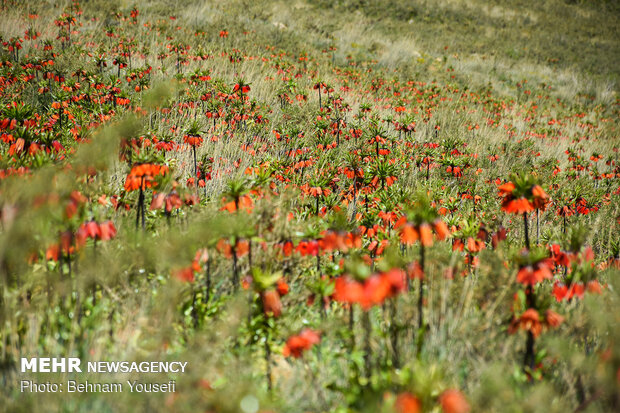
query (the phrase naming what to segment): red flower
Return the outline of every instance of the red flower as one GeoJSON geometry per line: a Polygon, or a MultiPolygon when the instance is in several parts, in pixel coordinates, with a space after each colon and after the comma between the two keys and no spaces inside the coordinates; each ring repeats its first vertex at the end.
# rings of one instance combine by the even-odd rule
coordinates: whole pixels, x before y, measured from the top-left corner
{"type": "Polygon", "coordinates": [[[237,83],[233,88],[233,92],[236,92],[240,90],[244,94],[246,94],[251,90],[249,85],[248,85],[241,83],[237,83]]]}
{"type": "Polygon", "coordinates": [[[517,281],[525,285],[534,285],[541,282],[545,279],[552,279],[552,273],[550,268],[548,264],[548,260],[544,259],[532,265],[525,266],[520,269],[517,275],[517,281]]]}
{"type": "Polygon", "coordinates": [[[57,244],[52,244],[46,251],[46,260],[58,261],[60,253],[60,246],[57,244]]]}
{"type": "Polygon", "coordinates": [[[470,407],[467,401],[461,392],[457,390],[453,389],[448,389],[441,394],[439,398],[439,402],[441,406],[444,413],[467,413],[470,411],[470,407]]]}
{"type": "Polygon", "coordinates": [[[184,138],[184,143],[185,143],[193,147],[195,147],[200,146],[203,142],[204,139],[200,136],[194,135],[185,135],[184,138]]]}
{"type": "Polygon", "coordinates": [[[521,214],[533,211],[534,207],[530,201],[525,198],[521,197],[522,198],[515,199],[505,198],[502,204],[502,210],[508,213],[521,214]]]}
{"type": "Polygon", "coordinates": [[[401,229],[400,236],[401,240],[404,244],[411,245],[416,241],[419,239],[419,234],[415,227],[411,225],[406,225],[401,229]]]}
{"type": "Polygon", "coordinates": [[[136,165],[132,168],[126,179],[124,187],[126,191],[133,191],[142,188],[142,190],[156,185],[154,178],[158,175],[165,175],[168,171],[168,166],[164,165],[150,164],[146,163],[136,165]]]}
{"type": "Polygon", "coordinates": [[[411,263],[410,263],[407,269],[408,271],[408,276],[412,279],[423,279],[424,277],[424,272],[422,268],[419,263],[419,262],[415,261],[411,263]]]}
{"type": "Polygon", "coordinates": [[[450,231],[447,226],[444,222],[438,219],[433,224],[437,239],[441,241],[442,241],[451,235],[450,231]]]}
{"type": "Polygon", "coordinates": [[[406,275],[403,270],[396,268],[386,272],[373,274],[363,282],[359,282],[351,279],[347,276],[338,277],[335,281],[335,287],[334,300],[351,304],[356,303],[360,305],[365,311],[369,309],[374,305],[380,305],[387,299],[396,295],[402,292],[406,289],[406,275]]]}
{"type": "Polygon", "coordinates": [[[432,246],[433,243],[432,234],[431,228],[429,224],[424,223],[419,226],[419,230],[421,243],[424,246],[432,246]]]}
{"type": "Polygon", "coordinates": [[[573,298],[571,297],[576,296],[581,299],[582,299],[584,295],[584,285],[581,283],[575,283],[577,284],[572,284],[567,295],[567,298],[573,298]]]}
{"type": "Polygon", "coordinates": [[[506,239],[506,229],[502,227],[497,231],[497,232],[492,235],[491,240],[492,245],[495,250],[498,246],[500,241],[502,241],[506,239]]]}
{"type": "Polygon", "coordinates": [[[179,280],[185,282],[193,282],[194,280],[194,270],[192,266],[188,266],[190,267],[186,267],[178,269],[173,271],[173,276],[179,280]]]}
{"type": "Polygon", "coordinates": [[[117,232],[117,230],[113,222],[111,221],[106,221],[100,224],[99,223],[100,239],[103,241],[109,240],[115,237],[117,232]]]}
{"type": "Polygon", "coordinates": [[[553,260],[554,260],[555,264],[563,266],[567,266],[570,264],[570,260],[568,255],[562,251],[560,245],[556,244],[554,244],[550,246],[551,251],[553,260]]]}
{"type": "Polygon", "coordinates": [[[537,310],[533,308],[529,308],[518,318],[513,319],[509,327],[508,331],[511,335],[519,329],[531,332],[536,339],[542,331],[542,325],[540,321],[539,315],[537,310]]]}
{"type": "Polygon", "coordinates": [[[410,393],[405,392],[398,395],[394,404],[394,408],[397,413],[420,413],[422,410],[422,406],[420,400],[416,397],[410,393]]]}
{"type": "Polygon", "coordinates": [[[94,221],[90,221],[82,225],[78,231],[82,230],[86,236],[86,237],[94,239],[99,237],[100,235],[100,229],[98,224],[94,221]]]}
{"type": "Polygon", "coordinates": [[[280,296],[284,296],[288,294],[289,290],[289,286],[284,279],[280,279],[277,283],[276,288],[280,296]]]}
{"type": "Polygon", "coordinates": [[[540,186],[531,182],[535,179],[531,176],[523,178],[517,176],[513,176],[517,183],[508,182],[498,187],[499,192],[499,196],[503,198],[501,210],[509,213],[522,214],[530,212],[536,209],[544,209],[548,201],[548,196],[540,186]]]}
{"type": "Polygon", "coordinates": [[[279,317],[282,311],[282,305],[280,300],[280,296],[276,290],[268,290],[261,293],[264,314],[268,316],[279,317]]]}
{"type": "MultiPolygon", "coordinates": [[[[231,213],[237,211],[237,209],[244,210],[248,213],[252,211],[254,204],[251,197],[247,195],[241,195],[237,201],[233,200],[224,204],[224,206],[219,210],[226,210],[231,213]]],[[[222,200],[225,202],[225,199],[222,200]]]]}
{"type": "Polygon", "coordinates": [[[568,294],[568,289],[566,285],[559,283],[555,283],[552,292],[558,302],[562,301],[568,294]]]}
{"type": "Polygon", "coordinates": [[[441,241],[450,236],[450,231],[445,223],[439,219],[438,219],[431,223],[423,222],[418,225],[408,222],[406,217],[402,216],[394,225],[395,228],[400,228],[400,236],[401,242],[407,245],[411,245],[419,239],[422,245],[427,246],[432,246],[433,242],[433,230],[437,240],[441,241]]]}
{"type": "Polygon", "coordinates": [[[515,186],[512,182],[508,182],[498,187],[499,193],[501,197],[511,196],[515,188],[515,186]]]}
{"type": "Polygon", "coordinates": [[[546,205],[548,201],[548,196],[544,191],[539,185],[534,185],[531,190],[533,198],[533,202],[532,202],[535,209],[540,209],[544,210],[546,205]]]}
{"type": "Polygon", "coordinates": [[[298,358],[302,356],[303,352],[310,349],[316,344],[320,342],[320,335],[318,332],[308,329],[304,329],[300,334],[295,336],[291,336],[287,341],[283,349],[283,355],[286,357],[292,356],[298,358]]]}
{"type": "Polygon", "coordinates": [[[588,292],[594,293],[597,294],[601,294],[602,292],[602,288],[600,284],[597,280],[592,280],[594,281],[589,281],[587,284],[587,288],[588,292]]]}
{"type": "MultiPolygon", "coordinates": [[[[220,239],[216,245],[217,250],[221,253],[227,258],[231,258],[233,255],[233,249],[229,242],[225,239],[220,239]]],[[[239,240],[235,245],[235,254],[238,259],[243,256],[249,252],[249,242],[245,240],[239,240]]]]}
{"type": "Polygon", "coordinates": [[[314,256],[318,255],[319,251],[319,244],[317,241],[313,240],[311,241],[301,241],[295,249],[295,251],[299,252],[302,256],[310,255],[314,256]]]}
{"type": "Polygon", "coordinates": [[[560,325],[564,320],[564,317],[561,316],[555,312],[551,310],[547,310],[545,314],[545,318],[546,324],[550,327],[556,327],[560,325]]]}
{"type": "Polygon", "coordinates": [[[335,281],[335,287],[334,300],[351,304],[354,303],[362,303],[364,300],[364,289],[362,284],[353,280],[346,276],[338,277],[335,281]]]}

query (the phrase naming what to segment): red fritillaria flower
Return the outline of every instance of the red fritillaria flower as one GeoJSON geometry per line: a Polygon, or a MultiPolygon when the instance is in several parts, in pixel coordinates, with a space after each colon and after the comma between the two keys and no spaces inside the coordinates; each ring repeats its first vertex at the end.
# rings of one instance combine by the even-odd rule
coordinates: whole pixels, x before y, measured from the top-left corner
{"type": "Polygon", "coordinates": [[[439,402],[441,406],[444,413],[467,413],[470,411],[470,407],[467,401],[464,396],[459,390],[453,389],[448,389],[441,394],[439,398],[439,402]]]}
{"type": "Polygon", "coordinates": [[[9,151],[9,155],[11,156],[15,154],[19,154],[23,149],[25,144],[25,140],[22,138],[18,138],[15,143],[10,146],[9,151]]]}
{"type": "MultiPolygon", "coordinates": [[[[227,258],[231,258],[233,249],[228,240],[224,239],[220,239],[216,245],[217,250],[221,253],[227,258]]],[[[249,242],[246,240],[239,240],[235,245],[235,251],[237,258],[239,258],[245,255],[249,252],[249,242]]]]}
{"type": "Polygon", "coordinates": [[[536,339],[541,333],[544,326],[548,328],[554,328],[560,325],[564,321],[564,317],[549,309],[545,311],[544,320],[541,321],[539,311],[533,308],[529,308],[519,317],[514,317],[508,328],[508,334],[514,334],[518,329],[530,332],[536,339]]]}
{"type": "Polygon", "coordinates": [[[419,262],[418,261],[414,261],[408,265],[407,270],[408,276],[412,279],[423,279],[424,277],[424,271],[419,262]]]}
{"type": "Polygon", "coordinates": [[[433,243],[432,231],[430,225],[426,223],[423,223],[419,225],[418,229],[420,236],[420,240],[423,246],[431,246],[433,243]]]}
{"type": "Polygon", "coordinates": [[[535,209],[544,210],[549,200],[547,195],[541,186],[535,185],[531,188],[532,198],[532,203],[535,209]]]}
{"type": "Polygon", "coordinates": [[[184,135],[184,143],[185,143],[193,147],[197,147],[201,145],[202,144],[204,140],[201,136],[195,135],[191,135],[187,134],[189,135],[184,135]]]}
{"type": "Polygon", "coordinates": [[[283,278],[279,280],[278,279],[276,286],[277,291],[278,293],[281,297],[287,295],[289,291],[289,286],[283,278]]]}
{"type": "Polygon", "coordinates": [[[406,287],[406,272],[399,268],[394,268],[386,272],[381,273],[381,277],[387,282],[390,288],[387,299],[400,293],[405,291],[406,287]]]}
{"type": "Polygon", "coordinates": [[[564,266],[567,267],[570,263],[570,259],[569,255],[562,251],[560,245],[556,244],[554,244],[550,246],[552,257],[552,258],[556,265],[564,266]]]}
{"type": "Polygon", "coordinates": [[[233,88],[233,92],[241,91],[241,93],[246,94],[251,90],[250,86],[241,81],[242,82],[237,83],[233,88]]]}
{"type": "Polygon", "coordinates": [[[74,234],[69,230],[67,230],[60,233],[60,247],[62,252],[66,254],[70,254],[74,253],[75,249],[74,244],[74,234]]]}
{"type": "Polygon", "coordinates": [[[100,229],[98,224],[94,221],[89,221],[89,222],[82,224],[78,230],[78,234],[81,232],[86,237],[94,239],[98,238],[100,235],[100,229]]]}
{"type": "Polygon", "coordinates": [[[564,321],[564,317],[561,316],[552,310],[548,309],[545,314],[545,318],[546,324],[550,327],[554,327],[554,328],[558,326],[564,321]]]}
{"type": "Polygon", "coordinates": [[[381,304],[390,294],[391,289],[390,280],[378,274],[372,274],[364,283],[364,294],[363,301],[360,303],[364,309],[369,309],[372,305],[381,304]]]}
{"type": "Polygon", "coordinates": [[[384,239],[379,242],[378,240],[373,240],[367,247],[368,251],[372,252],[375,256],[379,256],[383,254],[383,252],[388,245],[390,240],[384,239]]]}
{"type": "Polygon", "coordinates": [[[58,261],[60,254],[60,248],[59,244],[52,244],[46,251],[46,260],[58,261]]]}
{"type": "Polygon", "coordinates": [[[522,197],[517,199],[512,199],[506,198],[502,205],[501,209],[507,213],[520,214],[530,212],[534,210],[534,208],[531,202],[525,198],[522,197]]]}
{"type": "Polygon", "coordinates": [[[513,175],[512,181],[498,186],[499,196],[503,198],[501,209],[507,213],[522,214],[530,212],[536,209],[544,209],[548,201],[548,197],[544,190],[537,184],[535,184],[535,178],[530,175],[524,177],[513,175]]]}
{"type": "Polygon", "coordinates": [[[602,288],[600,284],[597,280],[592,280],[587,283],[587,288],[588,292],[596,294],[601,294],[602,292],[602,288]]]}
{"type": "Polygon", "coordinates": [[[343,302],[350,303],[356,302],[360,300],[363,294],[363,283],[357,281],[353,279],[347,275],[336,277],[334,285],[334,293],[333,298],[337,301],[343,302]]]}
{"type": "Polygon", "coordinates": [[[143,190],[154,186],[155,184],[154,178],[159,175],[165,175],[168,171],[168,166],[148,163],[144,163],[133,166],[126,179],[124,187],[126,191],[131,191],[140,189],[142,185],[143,190]]]}
{"type": "Polygon", "coordinates": [[[177,269],[172,271],[173,276],[180,281],[185,282],[193,282],[194,280],[194,270],[193,266],[190,265],[190,266],[177,269]]]}
{"type": "Polygon", "coordinates": [[[455,177],[462,177],[462,170],[460,167],[456,166],[448,166],[446,169],[446,173],[450,173],[451,174],[455,177]]]}
{"type": "Polygon", "coordinates": [[[427,223],[422,223],[419,225],[415,225],[406,221],[406,217],[404,216],[399,219],[395,225],[395,228],[400,228],[400,238],[403,243],[410,246],[418,240],[425,246],[432,246],[433,242],[433,230],[435,233],[436,240],[444,240],[450,235],[450,231],[444,222],[438,219],[431,224],[427,223]]]}
{"type": "Polygon", "coordinates": [[[299,254],[303,256],[309,255],[314,256],[318,255],[319,251],[319,245],[318,241],[314,240],[308,241],[300,241],[294,251],[301,253],[299,254]]]}
{"type": "Polygon", "coordinates": [[[174,209],[179,209],[183,203],[179,195],[176,190],[172,190],[169,194],[160,193],[154,194],[149,210],[156,210],[160,208],[165,205],[165,210],[168,214],[174,209]]]}
{"type": "Polygon", "coordinates": [[[553,288],[552,293],[558,302],[562,301],[567,295],[568,293],[568,287],[565,285],[560,283],[556,283],[553,288]]]}
{"type": "Polygon", "coordinates": [[[100,239],[103,241],[106,241],[111,239],[115,237],[117,233],[117,229],[112,221],[109,220],[99,224],[100,239]]]}
{"type": "Polygon", "coordinates": [[[316,344],[320,342],[320,334],[316,331],[309,329],[304,329],[299,335],[295,335],[290,337],[287,341],[283,349],[283,355],[287,357],[291,356],[297,358],[301,357],[303,353],[311,348],[316,344]]]}
{"type": "Polygon", "coordinates": [[[360,303],[364,301],[364,289],[362,283],[356,281],[346,276],[338,277],[335,281],[334,300],[351,304],[354,303],[360,303]]]}
{"type": "Polygon", "coordinates": [[[386,272],[376,273],[367,278],[364,282],[355,281],[347,276],[338,277],[335,281],[335,287],[334,300],[351,304],[356,303],[360,305],[365,311],[370,309],[374,305],[380,305],[387,299],[392,297],[402,292],[406,289],[406,273],[397,267],[386,272]]]}
{"type": "Polygon", "coordinates": [[[274,246],[275,248],[281,250],[283,255],[286,257],[288,257],[292,254],[294,246],[292,242],[289,240],[279,243],[274,246]]]}
{"type": "Polygon", "coordinates": [[[70,219],[74,216],[78,209],[80,205],[86,203],[87,199],[86,197],[82,195],[79,191],[71,191],[69,202],[65,208],[65,214],[68,219],[70,219]]]}
{"type": "Polygon", "coordinates": [[[410,393],[408,392],[403,392],[398,395],[394,404],[394,408],[397,413],[420,413],[422,410],[422,405],[419,399],[410,393]]]}
{"type": "Polygon", "coordinates": [[[243,210],[249,213],[251,212],[254,206],[254,203],[252,199],[249,195],[241,195],[237,201],[233,200],[226,202],[226,198],[221,199],[223,203],[224,201],[224,206],[219,210],[225,210],[232,213],[238,210],[243,210]]]}
{"type": "Polygon", "coordinates": [[[318,240],[319,248],[324,251],[328,252],[336,250],[346,252],[350,249],[355,248],[361,248],[362,244],[362,240],[360,234],[357,232],[354,233],[341,231],[328,230],[321,233],[322,238],[318,240]]]}
{"type": "Polygon", "coordinates": [[[575,296],[581,299],[583,298],[585,289],[584,290],[584,285],[581,283],[574,283],[576,284],[572,284],[567,295],[568,298],[575,296]]]}
{"type": "MultiPolygon", "coordinates": [[[[468,237],[466,241],[467,249],[472,253],[478,252],[485,248],[485,244],[483,240],[476,238],[472,237],[468,237]]],[[[461,252],[466,244],[461,244],[460,248],[461,252]]],[[[457,245],[456,242],[454,246],[453,247],[453,251],[457,245]]]]}
{"type": "Polygon", "coordinates": [[[275,290],[268,290],[261,293],[263,308],[265,315],[274,317],[276,318],[280,316],[282,312],[282,306],[279,293],[275,290]]]}
{"type": "Polygon", "coordinates": [[[507,236],[506,228],[500,227],[497,232],[493,233],[491,237],[491,242],[494,249],[498,247],[500,242],[506,240],[507,236]]]}
{"type": "MultiPolygon", "coordinates": [[[[584,297],[585,288],[582,283],[574,283],[568,286],[562,283],[556,283],[553,288],[552,293],[558,302],[559,302],[565,299],[569,300],[575,297],[580,299],[584,297]]],[[[591,281],[588,285],[588,291],[595,292],[600,292],[600,284],[596,281],[591,281]]]]}
{"type": "Polygon", "coordinates": [[[519,271],[517,275],[517,281],[525,285],[534,285],[539,283],[546,279],[552,279],[551,265],[549,259],[543,259],[531,265],[527,265],[522,267],[519,271]]]}
{"type": "Polygon", "coordinates": [[[509,326],[508,331],[511,335],[519,329],[531,332],[535,339],[538,337],[542,331],[542,323],[541,325],[539,314],[537,310],[533,308],[529,308],[518,318],[514,318],[509,326]]]}

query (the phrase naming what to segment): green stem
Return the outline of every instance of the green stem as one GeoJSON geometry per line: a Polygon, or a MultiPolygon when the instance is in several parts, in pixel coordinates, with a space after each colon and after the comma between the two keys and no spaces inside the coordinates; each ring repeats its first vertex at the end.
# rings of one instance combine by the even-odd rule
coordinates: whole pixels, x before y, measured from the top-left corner
{"type": "Polygon", "coordinates": [[[399,368],[400,364],[400,361],[398,345],[398,328],[396,324],[397,316],[398,305],[396,296],[390,302],[391,306],[391,310],[390,314],[391,318],[390,323],[391,343],[392,351],[392,364],[394,368],[399,368]]]}
{"type": "Polygon", "coordinates": [[[419,286],[418,309],[418,328],[416,346],[418,356],[420,355],[423,343],[425,330],[423,315],[424,286],[425,268],[425,248],[423,244],[421,244],[420,255],[420,264],[421,274],[419,286]]]}
{"type": "Polygon", "coordinates": [[[365,333],[364,362],[365,368],[366,378],[371,378],[371,348],[370,344],[371,332],[371,324],[369,311],[364,311],[363,313],[362,322],[365,333]]]}
{"type": "Polygon", "coordinates": [[[528,222],[527,213],[523,213],[524,231],[525,245],[528,251],[530,250],[530,243],[528,229],[528,222]]]}

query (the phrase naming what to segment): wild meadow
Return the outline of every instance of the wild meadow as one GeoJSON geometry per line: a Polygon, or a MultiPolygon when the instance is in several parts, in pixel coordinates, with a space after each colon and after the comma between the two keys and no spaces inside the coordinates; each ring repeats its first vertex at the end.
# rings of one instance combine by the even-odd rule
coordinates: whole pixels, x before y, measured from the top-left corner
{"type": "Polygon", "coordinates": [[[101,0],[25,2],[2,0],[0,10],[0,410],[20,412],[380,412],[384,413],[551,412],[618,412],[620,408],[620,151],[618,82],[620,78],[620,9],[615,1],[577,1],[387,0],[147,1],[101,0]],[[175,393],[23,392],[21,357],[76,357],[86,361],[187,361],[186,373],[30,374],[37,381],[176,381],[175,393]]]}

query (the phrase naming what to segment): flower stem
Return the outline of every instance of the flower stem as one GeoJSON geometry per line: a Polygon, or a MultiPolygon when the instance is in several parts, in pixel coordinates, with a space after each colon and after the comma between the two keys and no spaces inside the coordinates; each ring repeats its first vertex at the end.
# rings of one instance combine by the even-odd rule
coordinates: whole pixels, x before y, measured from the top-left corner
{"type": "Polygon", "coordinates": [[[238,291],[239,282],[238,271],[236,248],[237,243],[235,240],[235,242],[231,249],[233,261],[232,265],[233,275],[233,285],[234,293],[238,291]]]}
{"type": "MultiPolygon", "coordinates": [[[[196,150],[196,146],[194,145],[192,145],[193,152],[194,168],[194,175],[193,177],[195,181],[197,178],[197,161],[196,150]]],[[[196,185],[195,183],[194,185],[196,185]]]]}
{"type": "Polygon", "coordinates": [[[420,264],[421,274],[419,287],[418,308],[418,327],[416,345],[417,353],[419,357],[421,350],[424,338],[424,331],[423,306],[424,292],[425,260],[425,248],[423,244],[421,244],[420,255],[420,264]]]}
{"type": "Polygon", "coordinates": [[[390,316],[391,314],[390,326],[392,354],[392,364],[394,368],[399,368],[400,364],[400,361],[398,345],[398,328],[396,324],[397,316],[397,311],[398,307],[397,298],[393,297],[390,303],[391,305],[391,309],[390,316]]]}
{"type": "Polygon", "coordinates": [[[527,213],[523,213],[524,230],[525,246],[529,251],[530,249],[530,243],[528,229],[528,220],[527,213]]]}
{"type": "Polygon", "coordinates": [[[273,384],[272,385],[271,362],[271,350],[269,344],[269,326],[267,322],[265,324],[265,351],[266,371],[266,375],[268,391],[271,392],[273,384]]]}
{"type": "Polygon", "coordinates": [[[363,311],[362,321],[365,332],[364,360],[365,368],[366,378],[371,378],[371,363],[370,354],[371,350],[370,346],[371,328],[371,324],[369,311],[363,311]]]}
{"type": "MultiPolygon", "coordinates": [[[[532,331],[528,331],[527,334],[526,345],[526,349],[524,357],[524,369],[528,368],[533,371],[535,364],[535,349],[534,351],[535,338],[532,331]]],[[[528,286],[525,291],[526,295],[526,303],[529,308],[536,308],[536,299],[534,291],[532,286],[528,286]]]]}

